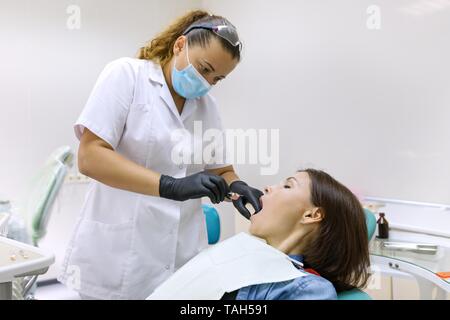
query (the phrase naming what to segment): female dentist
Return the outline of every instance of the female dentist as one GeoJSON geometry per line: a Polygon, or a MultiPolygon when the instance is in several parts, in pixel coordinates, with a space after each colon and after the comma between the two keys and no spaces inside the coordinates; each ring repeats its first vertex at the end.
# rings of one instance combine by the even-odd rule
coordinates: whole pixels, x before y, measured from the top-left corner
{"type": "MultiPolygon", "coordinates": [[[[259,198],[263,193],[239,180],[231,165],[201,161],[190,164],[174,162],[173,154],[180,142],[173,138],[173,132],[180,130],[193,137],[194,122],[201,123],[203,128],[223,130],[216,104],[208,92],[210,88],[229,74],[239,62],[241,46],[236,30],[226,19],[203,11],[193,11],[180,18],[140,50],[138,59],[122,58],[108,64],[99,77],[83,111],[74,126],[76,135],[79,140],[78,163],[80,172],[92,178],[82,209],[64,259],[63,270],[59,280],[78,292],[83,299],[145,299],[160,284],[207,245],[206,227],[201,207],[201,197],[207,197],[214,203],[222,202],[230,191],[241,195],[232,202],[240,213],[249,219],[250,215],[244,204],[250,203],[257,213],[261,208],[259,198]]],[[[225,150],[213,150],[217,152],[224,154],[225,150]]]]}

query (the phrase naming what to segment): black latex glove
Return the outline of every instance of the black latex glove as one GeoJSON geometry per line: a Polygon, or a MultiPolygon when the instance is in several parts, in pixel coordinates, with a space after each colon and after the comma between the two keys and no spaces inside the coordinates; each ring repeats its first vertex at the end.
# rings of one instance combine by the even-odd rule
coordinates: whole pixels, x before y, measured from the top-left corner
{"type": "Polygon", "coordinates": [[[224,179],[220,176],[204,171],[203,171],[183,178],[175,178],[165,175],[161,175],[160,179],[159,192],[161,197],[173,200],[182,201],[200,198],[205,196],[210,198],[211,202],[216,203],[216,204],[222,202],[228,193],[229,189],[228,185],[224,179]]]}
{"type": "Polygon", "coordinates": [[[240,195],[239,199],[233,200],[233,204],[238,211],[247,219],[250,219],[251,214],[245,206],[248,202],[252,205],[255,210],[255,214],[262,209],[259,198],[263,195],[263,192],[255,188],[248,186],[245,182],[241,181],[236,181],[231,183],[230,188],[231,191],[236,193],[240,195]]]}

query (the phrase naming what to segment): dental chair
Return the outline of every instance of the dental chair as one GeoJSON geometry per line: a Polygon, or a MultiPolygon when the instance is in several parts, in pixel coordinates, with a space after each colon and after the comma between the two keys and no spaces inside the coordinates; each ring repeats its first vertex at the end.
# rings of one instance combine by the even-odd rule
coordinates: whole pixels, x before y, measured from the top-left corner
{"type": "Polygon", "coordinates": [[[221,228],[220,219],[219,215],[216,209],[211,205],[206,204],[202,204],[203,214],[204,212],[206,223],[208,240],[208,244],[213,245],[211,244],[215,244],[219,241],[220,237],[220,232],[221,228]]]}
{"type": "MultiPolygon", "coordinates": [[[[45,236],[52,208],[56,198],[63,184],[69,168],[72,166],[74,155],[69,146],[62,146],[54,151],[49,157],[42,168],[34,178],[26,202],[26,213],[28,238],[31,238],[32,245],[38,247],[39,240],[45,236]]],[[[30,292],[37,280],[37,275],[17,279],[13,284],[13,291],[14,299],[34,299],[30,292]]]]}
{"type": "Polygon", "coordinates": [[[56,198],[63,184],[68,171],[73,164],[73,159],[74,155],[69,146],[64,146],[55,150],[50,156],[39,174],[33,184],[33,188],[29,198],[29,202],[27,208],[28,217],[31,217],[29,228],[33,245],[38,246],[38,241],[45,236],[52,208],[56,198]]]}
{"type": "MultiPolygon", "coordinates": [[[[202,207],[206,222],[208,238],[208,244],[214,244],[218,242],[220,237],[220,218],[218,213],[216,209],[211,205],[203,204],[202,207]]],[[[356,288],[350,290],[338,293],[338,300],[371,300],[371,298],[368,294],[361,290],[356,288]]],[[[376,219],[374,214],[369,210],[365,208],[366,223],[368,232],[369,241],[371,240],[375,232],[376,226],[376,219]]]]}

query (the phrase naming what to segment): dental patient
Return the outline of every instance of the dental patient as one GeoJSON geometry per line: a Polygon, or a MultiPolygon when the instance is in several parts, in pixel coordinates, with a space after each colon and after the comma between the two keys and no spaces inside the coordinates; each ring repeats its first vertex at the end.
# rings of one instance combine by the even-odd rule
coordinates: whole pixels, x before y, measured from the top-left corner
{"type": "Polygon", "coordinates": [[[364,287],[368,279],[369,254],[368,249],[368,235],[363,208],[353,193],[325,172],[311,169],[298,172],[277,185],[267,187],[264,194],[261,198],[263,209],[251,217],[250,233],[265,240],[270,245],[287,254],[292,258],[302,263],[308,275],[287,281],[247,286],[233,292],[225,294],[221,299],[254,300],[263,300],[336,299],[336,292],[364,287]]]}
{"type": "Polygon", "coordinates": [[[148,299],[211,299],[234,300],[299,300],[312,299],[316,300],[337,299],[337,292],[357,288],[363,288],[368,280],[369,255],[368,250],[368,235],[363,208],[355,195],[347,188],[325,172],[312,169],[308,169],[297,172],[277,185],[267,187],[261,198],[262,210],[250,216],[250,235],[242,232],[202,251],[182,267],[156,289],[148,299]]]}

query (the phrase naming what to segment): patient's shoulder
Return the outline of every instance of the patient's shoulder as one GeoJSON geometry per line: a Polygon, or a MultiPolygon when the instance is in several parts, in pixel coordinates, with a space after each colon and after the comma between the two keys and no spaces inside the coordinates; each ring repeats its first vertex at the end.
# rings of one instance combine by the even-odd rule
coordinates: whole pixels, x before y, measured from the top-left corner
{"type": "Polygon", "coordinates": [[[332,300],[337,299],[336,291],[332,283],[324,278],[313,274],[309,274],[287,281],[274,283],[267,297],[270,300],[332,300]]]}

